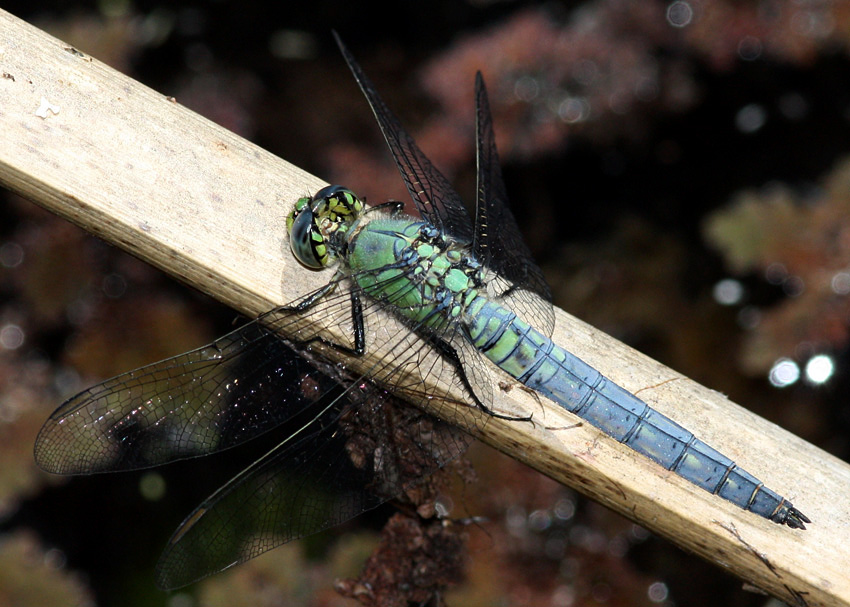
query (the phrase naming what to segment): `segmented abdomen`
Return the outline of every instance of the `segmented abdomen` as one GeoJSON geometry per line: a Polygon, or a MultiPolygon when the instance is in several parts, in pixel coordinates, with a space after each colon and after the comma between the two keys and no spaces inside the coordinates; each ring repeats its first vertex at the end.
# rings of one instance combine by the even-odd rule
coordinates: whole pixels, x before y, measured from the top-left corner
{"type": "Polygon", "coordinates": [[[675,422],[653,409],[642,400],[625,390],[518,318],[510,311],[480,296],[467,309],[468,331],[472,342],[485,356],[520,382],[546,396],[607,434],[698,486],[760,516],[794,527],[802,527],[801,516],[787,500],[765,486],[755,477],[739,467],[730,459],[712,448],[675,422]]]}

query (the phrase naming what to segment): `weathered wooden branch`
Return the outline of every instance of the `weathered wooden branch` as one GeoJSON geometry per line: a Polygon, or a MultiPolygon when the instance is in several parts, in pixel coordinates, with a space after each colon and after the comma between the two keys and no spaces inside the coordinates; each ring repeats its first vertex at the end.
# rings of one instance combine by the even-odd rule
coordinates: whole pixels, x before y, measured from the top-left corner
{"type": "MultiPolygon", "coordinates": [[[[246,314],[256,315],[318,286],[328,277],[301,269],[286,251],[284,217],[293,200],[322,186],[323,182],[7,13],[0,11],[0,183],[246,314]]],[[[746,512],[691,485],[612,440],[548,402],[537,402],[522,390],[498,391],[494,408],[516,414],[533,413],[536,424],[490,420],[481,431],[481,439],[546,474],[577,489],[792,605],[850,605],[850,466],[579,321],[559,311],[554,338],[606,375],[694,432],[793,501],[813,522],[806,531],[793,531],[746,512]]]]}

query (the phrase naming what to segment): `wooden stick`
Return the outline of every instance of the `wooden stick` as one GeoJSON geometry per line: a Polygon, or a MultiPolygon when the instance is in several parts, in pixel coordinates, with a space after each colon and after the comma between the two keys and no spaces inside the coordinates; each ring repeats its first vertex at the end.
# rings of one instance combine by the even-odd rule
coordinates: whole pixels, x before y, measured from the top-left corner
{"type": "MultiPolygon", "coordinates": [[[[301,269],[286,250],[284,218],[294,200],[323,186],[323,182],[33,27],[0,10],[0,180],[4,185],[250,316],[258,314],[323,284],[328,276],[301,269]]],[[[554,478],[577,489],[792,605],[850,605],[850,515],[845,505],[850,492],[850,466],[579,321],[559,311],[554,338],[597,369],[689,429],[794,502],[813,522],[806,531],[793,531],[746,512],[678,478],[543,399],[539,402],[519,389],[498,392],[493,406],[501,412],[534,415],[535,424],[490,419],[479,433],[486,442],[554,478]]]]}

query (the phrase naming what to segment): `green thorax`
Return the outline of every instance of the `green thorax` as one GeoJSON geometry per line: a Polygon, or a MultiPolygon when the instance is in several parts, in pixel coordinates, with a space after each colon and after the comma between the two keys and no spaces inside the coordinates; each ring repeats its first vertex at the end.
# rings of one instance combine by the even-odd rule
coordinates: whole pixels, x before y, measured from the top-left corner
{"type": "Polygon", "coordinates": [[[476,297],[482,287],[482,268],[469,254],[468,247],[444,237],[432,225],[410,218],[381,218],[371,220],[350,235],[346,260],[347,267],[353,279],[368,295],[391,305],[406,317],[433,327],[441,326],[447,320],[460,318],[467,307],[476,297]]]}

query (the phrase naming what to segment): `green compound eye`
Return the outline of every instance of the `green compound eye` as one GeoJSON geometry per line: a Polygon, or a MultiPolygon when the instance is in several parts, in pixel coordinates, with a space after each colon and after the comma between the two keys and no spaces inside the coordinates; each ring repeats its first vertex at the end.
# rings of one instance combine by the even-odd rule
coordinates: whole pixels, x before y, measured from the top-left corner
{"type": "Polygon", "coordinates": [[[341,244],[348,229],[361,215],[364,209],[364,205],[351,190],[338,185],[323,187],[312,197],[301,197],[295,204],[287,219],[287,229],[290,235],[290,244],[293,254],[299,262],[311,269],[322,269],[337,257],[337,249],[341,244]]]}
{"type": "Polygon", "coordinates": [[[335,222],[342,222],[351,221],[356,218],[362,213],[364,206],[361,200],[350,190],[342,186],[337,185],[333,185],[320,189],[313,198],[316,201],[325,201],[320,211],[317,204],[313,209],[335,222]]]}
{"type": "Polygon", "coordinates": [[[291,251],[299,262],[311,269],[321,269],[327,265],[329,258],[323,236],[316,222],[317,217],[309,206],[300,212],[296,210],[292,215],[293,219],[289,227],[291,251]]]}

